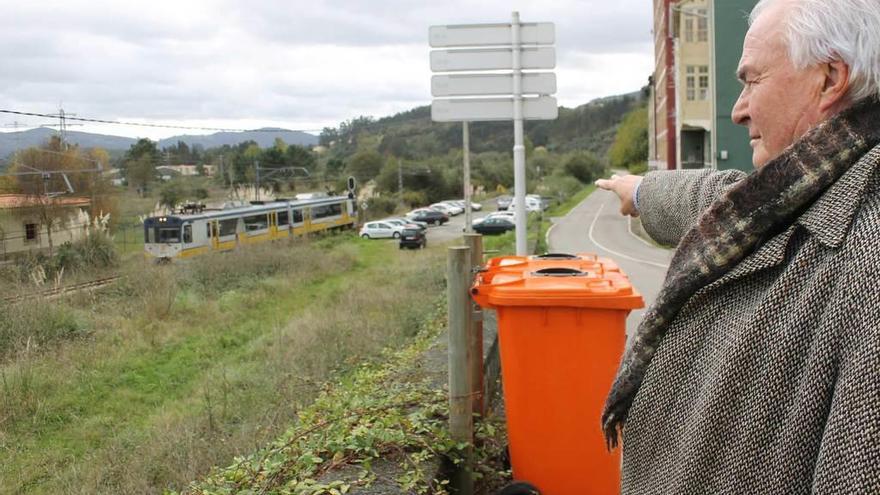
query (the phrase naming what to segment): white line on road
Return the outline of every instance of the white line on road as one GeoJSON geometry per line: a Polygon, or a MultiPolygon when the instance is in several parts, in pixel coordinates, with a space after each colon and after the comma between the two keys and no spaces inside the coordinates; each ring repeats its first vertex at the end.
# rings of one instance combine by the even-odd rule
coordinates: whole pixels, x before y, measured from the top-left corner
{"type": "Polygon", "coordinates": [[[591,223],[588,234],[591,242],[601,249],[616,256],[633,261],[665,269],[668,269],[668,265],[651,261],[639,259],[610,249],[602,245],[595,239],[593,234],[595,226],[600,215],[604,208],[605,204],[602,204],[597,211],[591,223]]]}
{"type": "Polygon", "coordinates": [[[635,234],[632,229],[632,217],[628,215],[627,219],[628,229],[629,234],[636,239],[651,248],[657,248],[653,245],[641,237],[635,234]]]}

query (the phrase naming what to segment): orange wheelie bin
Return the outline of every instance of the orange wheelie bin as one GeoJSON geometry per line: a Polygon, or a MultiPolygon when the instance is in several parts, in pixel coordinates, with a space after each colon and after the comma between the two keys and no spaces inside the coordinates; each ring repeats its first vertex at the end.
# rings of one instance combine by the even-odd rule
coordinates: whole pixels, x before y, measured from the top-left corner
{"type": "Polygon", "coordinates": [[[503,257],[490,260],[475,281],[471,295],[481,307],[494,309],[497,313],[503,387],[509,439],[509,452],[514,479],[534,485],[542,495],[609,495],[619,493],[619,450],[608,453],[600,425],[600,417],[605,398],[612,384],[625,343],[625,320],[631,310],[643,307],[643,300],[613,262],[586,255],[570,257],[557,255],[552,257],[503,257]]]}

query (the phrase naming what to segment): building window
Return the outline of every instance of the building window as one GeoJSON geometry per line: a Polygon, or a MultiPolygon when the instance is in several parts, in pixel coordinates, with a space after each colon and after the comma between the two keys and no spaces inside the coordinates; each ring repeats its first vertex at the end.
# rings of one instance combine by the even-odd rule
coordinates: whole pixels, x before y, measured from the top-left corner
{"type": "Polygon", "coordinates": [[[39,236],[38,225],[34,223],[25,224],[25,242],[39,242],[39,236]]]}
{"type": "Polygon", "coordinates": [[[696,13],[698,17],[697,20],[697,42],[708,42],[708,13],[706,9],[697,9],[696,13]]]}
{"type": "Polygon", "coordinates": [[[708,75],[709,67],[707,66],[699,66],[699,77],[698,81],[699,95],[699,99],[704,101],[709,99],[709,73],[708,75]]]}
{"type": "Polygon", "coordinates": [[[690,43],[694,41],[694,19],[687,13],[685,13],[684,28],[685,41],[690,43]]]}
{"type": "Polygon", "coordinates": [[[696,67],[692,65],[688,65],[686,68],[686,99],[689,101],[694,101],[696,98],[696,67]]]}

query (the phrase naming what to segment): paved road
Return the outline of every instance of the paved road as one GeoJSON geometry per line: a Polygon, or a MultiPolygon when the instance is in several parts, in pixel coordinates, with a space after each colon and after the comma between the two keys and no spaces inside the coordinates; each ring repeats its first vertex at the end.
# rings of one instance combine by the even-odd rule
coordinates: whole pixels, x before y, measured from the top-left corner
{"type": "MultiPolygon", "coordinates": [[[[628,218],[619,214],[619,202],[612,192],[597,190],[562,218],[554,219],[554,225],[548,233],[548,244],[552,251],[568,253],[589,252],[612,258],[630,278],[636,289],[643,295],[647,306],[654,301],[661,285],[673,251],[658,248],[633,234],[630,229],[628,218]]],[[[627,321],[627,333],[632,334],[642,317],[644,310],[632,312],[627,321]]]]}

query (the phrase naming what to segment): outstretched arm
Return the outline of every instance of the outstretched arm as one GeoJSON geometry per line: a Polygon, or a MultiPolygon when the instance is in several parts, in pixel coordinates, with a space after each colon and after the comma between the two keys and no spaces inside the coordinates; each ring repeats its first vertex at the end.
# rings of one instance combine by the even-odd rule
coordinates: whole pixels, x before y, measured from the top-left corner
{"type": "Polygon", "coordinates": [[[600,180],[596,182],[598,187],[614,192],[621,200],[621,213],[625,215],[640,216],[645,230],[654,240],[661,244],[675,246],[689,229],[695,224],[701,213],[719,197],[728,187],[747,176],[745,172],[734,170],[718,172],[707,169],[696,170],[666,171],[650,172],[643,177],[630,175],[622,176],[614,176],[609,180],[600,180]],[[636,193],[638,197],[636,209],[634,199],[636,193]]]}

